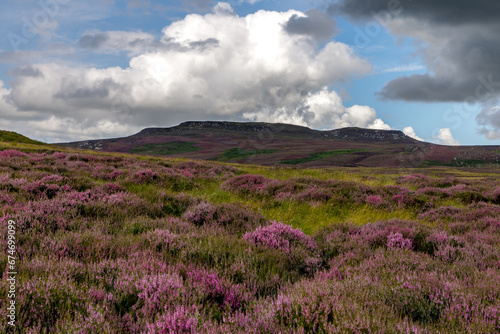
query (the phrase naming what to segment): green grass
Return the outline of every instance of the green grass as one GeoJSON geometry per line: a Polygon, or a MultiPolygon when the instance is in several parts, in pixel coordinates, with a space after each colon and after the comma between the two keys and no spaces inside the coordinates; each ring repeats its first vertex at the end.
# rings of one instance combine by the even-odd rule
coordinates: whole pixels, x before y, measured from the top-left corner
{"type": "Polygon", "coordinates": [[[423,166],[422,164],[423,167],[430,166],[434,166],[457,167],[482,167],[488,165],[500,165],[500,162],[492,161],[477,159],[457,159],[450,162],[452,163],[447,163],[439,161],[429,160],[424,161],[423,166]]]}
{"type": "Polygon", "coordinates": [[[338,155],[349,154],[367,151],[368,150],[362,149],[346,149],[342,150],[337,150],[320,152],[314,153],[309,156],[304,158],[287,160],[280,162],[282,164],[295,165],[309,162],[319,160],[330,157],[338,155]]]}
{"type": "MultiPolygon", "coordinates": [[[[258,212],[268,219],[285,222],[293,227],[302,229],[307,234],[312,235],[322,228],[335,224],[346,222],[351,222],[357,225],[361,225],[378,221],[390,220],[396,218],[409,220],[416,219],[417,214],[414,210],[404,209],[390,211],[373,207],[366,204],[352,204],[339,206],[333,203],[317,203],[317,205],[312,205],[308,203],[290,200],[282,201],[275,201],[264,198],[261,199],[249,196],[242,196],[221,189],[219,183],[206,180],[200,183],[202,187],[185,192],[191,195],[200,198],[207,202],[216,204],[229,203],[236,203],[242,206],[248,206],[254,211],[258,212]]],[[[136,194],[141,194],[145,192],[151,193],[156,192],[151,189],[134,189],[136,194]]]]}
{"type": "Polygon", "coordinates": [[[0,141],[5,142],[12,142],[17,143],[32,144],[45,145],[47,144],[37,141],[33,140],[17,133],[16,132],[6,131],[0,130],[0,141]]]}
{"type": "Polygon", "coordinates": [[[240,148],[232,148],[225,151],[221,154],[215,158],[210,160],[221,161],[227,161],[235,159],[240,159],[245,158],[256,155],[263,154],[268,154],[273,153],[277,150],[248,150],[240,148]]]}
{"type": "Polygon", "coordinates": [[[177,142],[172,142],[156,144],[148,144],[140,145],[135,147],[130,151],[133,153],[147,154],[166,155],[178,154],[197,151],[202,149],[197,147],[194,142],[190,142],[176,141],[177,142]]]}

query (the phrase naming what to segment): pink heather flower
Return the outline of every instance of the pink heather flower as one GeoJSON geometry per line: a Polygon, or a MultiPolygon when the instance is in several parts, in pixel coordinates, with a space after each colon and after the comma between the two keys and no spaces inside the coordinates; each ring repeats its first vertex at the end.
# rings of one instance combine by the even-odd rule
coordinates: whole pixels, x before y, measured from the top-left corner
{"type": "Polygon", "coordinates": [[[158,179],[159,178],[159,174],[157,172],[153,171],[150,169],[146,170],[143,170],[137,173],[133,176],[136,181],[141,183],[148,182],[152,182],[158,179]]]}
{"type": "Polygon", "coordinates": [[[9,205],[11,205],[15,203],[15,202],[8,194],[0,192],[0,204],[7,203],[9,205]]]}
{"type": "Polygon", "coordinates": [[[146,314],[151,313],[155,313],[161,311],[161,308],[167,305],[178,296],[183,288],[183,283],[182,278],[177,275],[162,274],[158,275],[147,275],[138,280],[135,285],[139,292],[138,297],[144,301],[143,309],[146,314]]]}
{"type": "Polygon", "coordinates": [[[248,232],[243,237],[245,240],[256,245],[262,245],[269,248],[282,250],[286,253],[290,253],[291,249],[299,245],[313,251],[317,249],[317,245],[311,237],[306,235],[299,229],[295,229],[280,222],[273,221],[271,225],[257,228],[254,232],[248,232]]]}
{"type": "Polygon", "coordinates": [[[380,195],[371,195],[366,197],[366,202],[373,205],[378,206],[384,203],[384,202],[380,195]]]}
{"type": "Polygon", "coordinates": [[[277,200],[280,201],[287,200],[293,197],[293,194],[290,192],[279,192],[273,197],[277,200]]]}
{"type": "Polygon", "coordinates": [[[46,176],[41,179],[40,181],[46,183],[59,183],[65,180],[65,178],[59,175],[55,174],[47,176],[46,176]]]}
{"type": "Polygon", "coordinates": [[[271,180],[262,176],[258,175],[253,175],[247,174],[249,175],[243,175],[234,177],[226,181],[222,184],[222,188],[226,190],[235,191],[242,193],[247,193],[258,192],[262,190],[271,180]]]}
{"type": "Polygon", "coordinates": [[[91,297],[94,302],[96,302],[96,303],[104,300],[106,296],[106,293],[101,289],[97,289],[99,290],[95,290],[91,293],[91,297]]]}
{"type": "Polygon", "coordinates": [[[402,234],[400,233],[392,233],[392,232],[388,235],[387,240],[387,247],[390,248],[412,249],[412,240],[408,238],[404,238],[402,234]]]}
{"type": "Polygon", "coordinates": [[[197,321],[195,317],[189,316],[188,310],[182,306],[180,306],[174,311],[162,316],[160,320],[153,324],[147,324],[148,333],[167,334],[187,334],[194,333],[197,325],[197,321]]]}
{"type": "Polygon", "coordinates": [[[443,244],[447,242],[449,238],[449,237],[445,231],[441,231],[430,235],[428,238],[428,239],[430,242],[434,242],[439,244],[443,244]]]}
{"type": "Polygon", "coordinates": [[[66,158],[66,154],[62,152],[55,152],[54,151],[53,156],[58,159],[62,159],[66,158]]]}
{"type": "Polygon", "coordinates": [[[184,219],[188,221],[198,225],[202,225],[214,216],[216,209],[213,205],[203,202],[202,202],[187,210],[184,215],[184,219]]]}
{"type": "Polygon", "coordinates": [[[27,154],[26,153],[15,150],[3,150],[5,151],[0,151],[0,157],[16,157],[27,156],[27,154]]]}

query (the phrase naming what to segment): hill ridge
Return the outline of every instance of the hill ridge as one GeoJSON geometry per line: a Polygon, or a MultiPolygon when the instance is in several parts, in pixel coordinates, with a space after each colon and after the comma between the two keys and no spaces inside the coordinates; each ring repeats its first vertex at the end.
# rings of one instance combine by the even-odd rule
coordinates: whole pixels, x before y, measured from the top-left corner
{"type": "Polygon", "coordinates": [[[58,144],[62,146],[110,152],[135,153],[145,155],[162,156],[200,160],[212,160],[225,162],[280,166],[295,165],[302,167],[364,166],[369,167],[389,167],[404,166],[408,167],[427,166],[483,166],[487,164],[500,165],[500,150],[496,147],[470,147],[437,145],[416,140],[397,130],[367,129],[356,127],[326,130],[315,130],[303,126],[279,123],[212,121],[188,121],[172,127],[156,127],[146,128],[131,136],[111,139],[91,140],[58,144]]]}
{"type": "Polygon", "coordinates": [[[399,130],[370,129],[355,127],[349,127],[327,130],[315,130],[304,126],[282,123],[250,122],[211,121],[188,121],[172,127],[162,127],[146,128],[132,136],[170,134],[188,129],[192,130],[209,129],[214,129],[230,131],[257,132],[257,133],[266,131],[284,134],[290,133],[299,134],[320,138],[331,138],[351,140],[361,139],[382,140],[392,140],[418,143],[422,143],[408,136],[399,130]]]}

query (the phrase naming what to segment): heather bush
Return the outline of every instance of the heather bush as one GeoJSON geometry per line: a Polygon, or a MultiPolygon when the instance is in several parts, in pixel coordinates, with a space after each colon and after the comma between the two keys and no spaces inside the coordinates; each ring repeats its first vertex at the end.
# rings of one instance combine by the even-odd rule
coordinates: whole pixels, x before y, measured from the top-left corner
{"type": "Polygon", "coordinates": [[[384,205],[384,201],[381,197],[380,195],[370,195],[366,197],[366,202],[372,205],[377,207],[380,206],[384,205]]]}
{"type": "Polygon", "coordinates": [[[488,191],[484,194],[484,197],[488,199],[491,202],[495,204],[500,205],[500,187],[499,187],[492,190],[488,191]]]}
{"type": "Polygon", "coordinates": [[[84,313],[84,295],[83,291],[78,289],[74,284],[64,279],[51,276],[43,279],[35,278],[20,283],[17,301],[17,305],[19,312],[17,316],[18,320],[18,324],[23,324],[23,328],[30,328],[42,333],[50,332],[54,330],[57,323],[67,317],[73,317],[79,313],[84,313]]]}
{"type": "MultiPolygon", "coordinates": [[[[16,221],[17,311],[17,332],[36,333],[440,333],[495,333],[500,331],[500,206],[498,202],[499,182],[493,177],[472,178],[411,175],[397,178],[367,169],[367,175],[339,172],[340,180],[327,179],[333,174],[325,170],[307,171],[303,175],[320,175],[323,179],[296,176],[302,173],[296,170],[272,170],[251,166],[232,167],[211,163],[59,152],[24,153],[20,151],[0,151],[0,239],[5,246],[0,255],[0,268],[4,278],[0,282],[0,312],[6,315],[8,283],[7,279],[8,219],[16,221]],[[296,224],[316,234],[309,235],[285,223],[296,224]],[[401,214],[407,219],[388,219],[401,214]]],[[[0,323],[0,332],[15,333],[3,317],[0,323]]]]}
{"type": "Polygon", "coordinates": [[[132,171],[128,181],[137,184],[151,184],[170,189],[172,191],[184,191],[193,189],[198,187],[197,183],[191,178],[183,173],[171,168],[156,168],[156,170],[150,169],[145,169],[137,171],[132,171]]]}
{"type": "Polygon", "coordinates": [[[405,184],[418,188],[423,188],[427,186],[431,186],[434,185],[433,179],[425,175],[419,174],[414,174],[412,175],[406,175],[402,176],[397,179],[396,183],[401,184],[405,184]]]}
{"type": "Polygon", "coordinates": [[[180,236],[172,233],[168,230],[163,230],[157,229],[149,232],[145,235],[148,241],[151,248],[159,252],[166,250],[173,252],[177,252],[181,250],[186,244],[181,240],[180,236]]]}
{"type": "Polygon", "coordinates": [[[244,284],[254,296],[264,296],[275,294],[285,282],[293,282],[299,280],[302,275],[307,274],[305,270],[312,264],[306,262],[307,258],[311,257],[308,252],[302,252],[298,249],[288,254],[278,250],[259,247],[249,247],[248,243],[236,236],[223,234],[216,230],[211,231],[206,229],[200,233],[193,233],[185,240],[186,244],[177,258],[171,261],[177,260],[187,265],[194,265],[217,269],[219,273],[230,279],[236,284],[244,284]]]}
{"type": "Polygon", "coordinates": [[[413,247],[412,240],[409,238],[404,238],[402,234],[400,233],[392,233],[392,232],[388,235],[387,240],[387,247],[389,248],[393,248],[412,249],[413,247]]]}
{"type": "Polygon", "coordinates": [[[21,188],[25,193],[26,198],[33,200],[42,199],[51,199],[56,196],[60,189],[60,185],[50,183],[48,184],[40,180],[27,184],[21,188]]]}
{"type": "Polygon", "coordinates": [[[26,157],[27,155],[26,153],[15,150],[2,150],[4,151],[0,151],[0,157],[5,158],[22,157],[26,157]]]}
{"type": "Polygon", "coordinates": [[[11,195],[10,194],[3,191],[0,191],[0,205],[2,204],[13,205],[15,202],[11,195]]]}
{"type": "Polygon", "coordinates": [[[354,202],[358,199],[374,193],[373,189],[367,186],[345,181],[331,180],[327,181],[310,178],[294,178],[286,180],[274,180],[268,179],[259,175],[240,175],[232,178],[226,181],[221,185],[222,189],[234,192],[242,196],[253,196],[259,198],[263,198],[273,199],[277,201],[290,200],[302,201],[312,203],[323,203],[331,200],[339,204],[344,204],[348,202],[354,202]]]}
{"type": "Polygon", "coordinates": [[[292,261],[292,265],[297,269],[299,273],[309,274],[314,272],[322,263],[319,253],[318,247],[313,238],[304,234],[301,230],[293,228],[280,222],[274,222],[267,226],[258,228],[252,232],[248,232],[242,237],[246,241],[257,246],[261,246],[272,249],[276,249],[290,255],[292,261]]]}
{"type": "Polygon", "coordinates": [[[440,198],[448,198],[452,195],[450,190],[436,187],[426,187],[417,190],[416,193],[420,195],[421,194],[429,196],[432,196],[440,198]]]}
{"type": "Polygon", "coordinates": [[[161,334],[169,334],[173,333],[186,334],[192,334],[196,333],[197,321],[195,317],[196,309],[192,310],[181,306],[173,310],[167,314],[161,316],[159,320],[154,323],[147,325],[148,333],[161,334]]]}
{"type": "Polygon", "coordinates": [[[251,175],[247,174],[247,175],[236,176],[223,182],[221,186],[224,190],[236,192],[242,195],[255,194],[262,190],[267,183],[271,182],[271,180],[262,176],[258,175],[251,175]]]}
{"type": "Polygon", "coordinates": [[[241,235],[247,231],[252,230],[259,226],[267,225],[267,220],[261,215],[250,210],[251,209],[234,204],[223,204],[213,205],[202,202],[191,207],[185,212],[183,216],[185,220],[198,226],[209,225],[222,227],[230,233],[241,235]]]}
{"type": "Polygon", "coordinates": [[[455,193],[453,196],[456,199],[460,200],[463,204],[468,204],[476,202],[483,202],[488,199],[484,197],[480,192],[476,191],[460,191],[455,193]]]}
{"type": "Polygon", "coordinates": [[[255,231],[246,233],[243,238],[249,242],[256,245],[262,245],[266,247],[280,250],[286,253],[290,253],[293,248],[303,248],[312,252],[316,251],[317,246],[312,238],[306,235],[302,231],[293,228],[280,222],[273,221],[270,226],[260,227],[255,231]]]}
{"type": "Polygon", "coordinates": [[[483,202],[469,204],[466,208],[459,208],[452,206],[445,206],[430,210],[426,212],[419,214],[418,218],[433,221],[453,221],[451,222],[462,221],[473,222],[485,218],[500,218],[500,206],[497,205],[487,204],[483,202]]]}
{"type": "Polygon", "coordinates": [[[430,254],[434,252],[435,245],[427,239],[431,233],[430,229],[415,222],[395,220],[380,222],[365,225],[360,227],[352,224],[342,224],[321,229],[316,235],[315,239],[322,253],[323,258],[327,261],[332,258],[340,255],[351,254],[351,260],[355,261],[362,260],[371,256],[376,249],[395,248],[405,249],[430,254]]]}
{"type": "Polygon", "coordinates": [[[165,309],[174,308],[181,299],[181,295],[185,294],[183,279],[177,274],[161,274],[157,275],[147,275],[135,281],[135,288],[138,293],[137,295],[138,299],[133,308],[140,311],[145,319],[151,318],[154,319],[154,315],[160,313],[165,309]]]}
{"type": "Polygon", "coordinates": [[[428,176],[420,174],[415,174],[411,175],[407,175],[399,177],[396,182],[400,184],[405,184],[409,185],[418,189],[429,187],[448,188],[456,185],[460,183],[460,181],[453,177],[436,178],[432,178],[428,176]]]}
{"type": "Polygon", "coordinates": [[[245,300],[242,287],[238,284],[232,284],[231,281],[222,276],[221,278],[217,273],[201,269],[193,269],[187,272],[187,278],[189,282],[196,289],[193,289],[195,294],[193,297],[203,306],[205,312],[208,312],[209,316],[213,319],[220,321],[225,310],[234,311],[242,307],[245,300]]]}
{"type": "Polygon", "coordinates": [[[146,170],[144,170],[137,172],[133,174],[133,180],[138,183],[152,183],[159,182],[160,180],[160,174],[157,172],[150,169],[146,170]]]}
{"type": "Polygon", "coordinates": [[[209,179],[220,178],[224,179],[235,175],[241,173],[238,169],[234,167],[212,163],[209,164],[205,163],[190,161],[177,163],[173,168],[178,171],[182,173],[185,177],[196,177],[204,179],[209,179]]]}

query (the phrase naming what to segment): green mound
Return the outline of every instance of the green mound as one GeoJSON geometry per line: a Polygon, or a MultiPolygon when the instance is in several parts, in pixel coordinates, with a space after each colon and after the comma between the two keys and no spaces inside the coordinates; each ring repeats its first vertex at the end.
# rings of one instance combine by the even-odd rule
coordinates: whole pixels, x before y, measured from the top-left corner
{"type": "Polygon", "coordinates": [[[225,151],[221,154],[215,158],[210,160],[221,161],[229,161],[227,160],[246,158],[252,156],[262,154],[268,154],[273,153],[276,151],[274,150],[248,150],[240,148],[232,148],[230,149],[225,151]]]}
{"type": "Polygon", "coordinates": [[[28,144],[32,144],[45,145],[45,143],[33,140],[29,138],[12,131],[6,131],[0,130],[0,141],[3,142],[12,142],[28,144]]]}
{"type": "Polygon", "coordinates": [[[147,144],[135,146],[131,151],[131,153],[151,154],[160,155],[167,155],[178,154],[197,151],[201,150],[201,148],[197,147],[194,142],[175,141],[177,142],[172,142],[156,144],[147,144]]]}
{"type": "Polygon", "coordinates": [[[305,163],[322,159],[338,155],[348,154],[367,151],[368,150],[360,149],[347,149],[345,150],[337,150],[320,152],[314,153],[312,154],[308,157],[297,159],[286,160],[281,162],[281,164],[285,164],[294,165],[305,163]]]}

